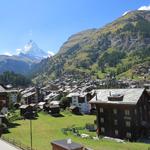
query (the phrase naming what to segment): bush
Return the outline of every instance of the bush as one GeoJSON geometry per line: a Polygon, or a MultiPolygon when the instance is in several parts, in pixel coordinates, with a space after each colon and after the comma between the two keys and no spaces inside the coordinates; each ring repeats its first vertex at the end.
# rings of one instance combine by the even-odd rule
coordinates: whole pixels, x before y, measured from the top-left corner
{"type": "Polygon", "coordinates": [[[10,122],[14,122],[14,121],[23,119],[22,115],[21,117],[19,113],[20,112],[13,112],[15,113],[10,113],[10,115],[8,117],[8,121],[10,122]]]}
{"type": "Polygon", "coordinates": [[[65,109],[65,108],[70,106],[70,102],[68,98],[66,97],[62,97],[60,101],[60,107],[65,109]]]}

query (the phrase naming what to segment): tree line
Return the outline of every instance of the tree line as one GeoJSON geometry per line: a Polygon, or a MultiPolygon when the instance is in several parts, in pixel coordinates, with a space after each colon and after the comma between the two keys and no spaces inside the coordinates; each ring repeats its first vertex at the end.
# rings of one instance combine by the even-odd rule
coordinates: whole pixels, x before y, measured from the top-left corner
{"type": "Polygon", "coordinates": [[[23,75],[15,73],[12,71],[5,71],[7,72],[3,72],[0,76],[0,84],[6,85],[10,84],[15,87],[23,86],[27,86],[31,84],[31,80],[26,77],[23,75]]]}

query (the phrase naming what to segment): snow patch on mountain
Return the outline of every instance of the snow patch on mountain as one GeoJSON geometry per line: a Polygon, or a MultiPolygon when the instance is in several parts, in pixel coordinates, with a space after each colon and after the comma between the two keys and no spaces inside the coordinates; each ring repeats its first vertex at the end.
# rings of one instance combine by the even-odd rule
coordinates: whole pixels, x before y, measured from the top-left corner
{"type": "Polygon", "coordinates": [[[124,16],[130,12],[129,10],[125,12],[121,15],[124,16]]]}
{"type": "Polygon", "coordinates": [[[2,54],[8,56],[12,56],[14,55],[9,52],[5,52],[5,53],[2,54]]]}
{"type": "Polygon", "coordinates": [[[39,60],[39,61],[45,58],[52,56],[50,52],[46,52],[38,47],[38,46],[34,41],[30,40],[24,47],[23,49],[18,49],[19,55],[20,56],[26,57],[34,60],[39,60]]]}
{"type": "Polygon", "coordinates": [[[54,56],[55,53],[51,51],[48,51],[49,57],[54,56]]]}
{"type": "Polygon", "coordinates": [[[142,6],[137,10],[141,10],[150,11],[150,5],[146,6],[142,6]]]}

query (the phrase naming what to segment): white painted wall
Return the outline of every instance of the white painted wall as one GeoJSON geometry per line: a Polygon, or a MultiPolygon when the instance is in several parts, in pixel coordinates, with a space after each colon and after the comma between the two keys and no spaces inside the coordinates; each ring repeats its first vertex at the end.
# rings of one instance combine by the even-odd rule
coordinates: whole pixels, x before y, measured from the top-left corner
{"type": "Polygon", "coordinates": [[[90,112],[90,108],[88,103],[87,100],[87,96],[85,96],[84,101],[86,102],[82,103],[79,103],[78,98],[78,96],[74,96],[72,97],[72,101],[71,105],[79,107],[81,112],[85,113],[89,113],[90,112]]]}

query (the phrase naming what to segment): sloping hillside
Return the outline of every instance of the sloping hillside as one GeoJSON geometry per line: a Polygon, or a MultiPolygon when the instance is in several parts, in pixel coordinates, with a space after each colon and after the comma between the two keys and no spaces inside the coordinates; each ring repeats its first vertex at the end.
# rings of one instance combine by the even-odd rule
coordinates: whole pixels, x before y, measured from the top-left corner
{"type": "MultiPolygon", "coordinates": [[[[83,31],[71,36],[62,46],[57,54],[51,59],[46,59],[36,66],[36,70],[33,71],[37,79],[41,78],[45,80],[49,77],[57,77],[66,72],[71,73],[75,73],[84,74],[84,73],[101,78],[104,78],[107,73],[114,75],[118,77],[123,77],[124,75],[129,78],[134,78],[138,79],[142,76],[134,71],[140,65],[149,64],[150,60],[150,11],[135,11],[127,14],[123,16],[111,23],[102,28],[98,29],[94,29],[83,31]]],[[[146,74],[149,78],[148,70],[149,72],[149,67],[148,66],[146,74]]]]}
{"type": "Polygon", "coordinates": [[[6,71],[11,71],[22,74],[26,75],[28,74],[30,69],[31,69],[31,65],[34,64],[34,61],[31,60],[25,57],[13,56],[0,55],[0,74],[6,71]]]}

